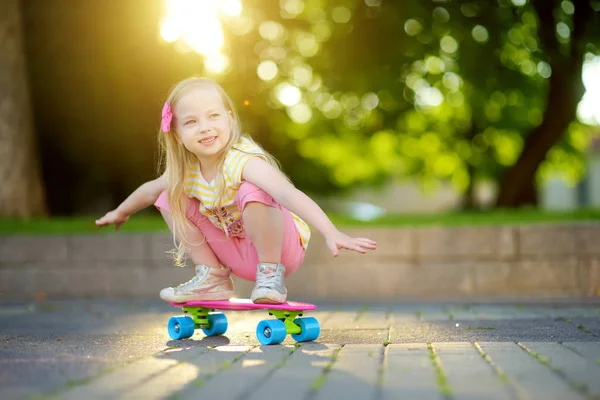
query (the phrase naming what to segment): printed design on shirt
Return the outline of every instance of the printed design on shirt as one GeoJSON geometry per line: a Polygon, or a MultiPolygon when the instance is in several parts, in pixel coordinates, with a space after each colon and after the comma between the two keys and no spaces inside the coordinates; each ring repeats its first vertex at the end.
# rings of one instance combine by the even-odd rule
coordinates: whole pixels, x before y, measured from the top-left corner
{"type": "Polygon", "coordinates": [[[213,223],[213,225],[217,226],[219,229],[224,230],[221,221],[224,221],[227,231],[228,236],[233,237],[241,237],[245,236],[244,233],[243,219],[236,219],[234,215],[228,213],[226,207],[216,207],[214,208],[205,208],[206,214],[207,212],[209,218],[213,223]]]}
{"type": "MultiPolygon", "coordinates": [[[[222,231],[226,231],[229,237],[245,237],[245,231],[241,212],[236,203],[235,197],[242,181],[242,171],[247,161],[254,157],[264,157],[263,150],[247,138],[242,137],[228,153],[223,166],[223,175],[225,186],[225,190],[219,206],[215,208],[214,203],[215,199],[214,184],[206,182],[198,166],[187,171],[185,182],[185,192],[187,196],[197,198],[200,202],[200,213],[208,217],[212,224],[222,231]],[[220,217],[225,224],[224,229],[220,217]]],[[[302,245],[306,250],[311,235],[310,228],[307,223],[294,213],[290,212],[299,234],[302,245]]]]}

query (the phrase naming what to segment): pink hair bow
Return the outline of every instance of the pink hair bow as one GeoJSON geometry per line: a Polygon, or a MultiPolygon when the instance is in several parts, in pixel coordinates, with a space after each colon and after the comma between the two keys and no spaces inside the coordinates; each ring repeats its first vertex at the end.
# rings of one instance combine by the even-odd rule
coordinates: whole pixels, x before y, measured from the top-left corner
{"type": "Polygon", "coordinates": [[[172,113],[170,105],[166,101],[165,103],[162,112],[161,128],[164,133],[166,133],[170,131],[172,117],[172,113]]]}

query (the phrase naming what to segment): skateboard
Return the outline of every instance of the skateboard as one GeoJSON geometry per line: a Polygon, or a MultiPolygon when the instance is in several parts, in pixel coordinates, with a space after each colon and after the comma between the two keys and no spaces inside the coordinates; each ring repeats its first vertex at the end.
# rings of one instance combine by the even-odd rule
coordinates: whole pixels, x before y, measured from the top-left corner
{"type": "Polygon", "coordinates": [[[184,303],[178,303],[168,302],[173,306],[181,308],[186,315],[171,317],[168,323],[168,332],[171,338],[175,340],[188,339],[194,334],[194,330],[200,328],[206,336],[222,335],[226,332],[228,325],[226,315],[220,312],[214,310],[242,311],[257,310],[266,310],[275,318],[259,321],[256,330],[256,335],[259,342],[264,345],[278,344],[285,340],[288,333],[296,342],[306,342],[316,340],[320,333],[320,324],[314,317],[302,317],[304,311],[317,309],[315,305],[301,302],[289,301],[282,304],[255,304],[249,299],[241,299],[233,298],[228,300],[216,301],[192,301],[184,303]]]}

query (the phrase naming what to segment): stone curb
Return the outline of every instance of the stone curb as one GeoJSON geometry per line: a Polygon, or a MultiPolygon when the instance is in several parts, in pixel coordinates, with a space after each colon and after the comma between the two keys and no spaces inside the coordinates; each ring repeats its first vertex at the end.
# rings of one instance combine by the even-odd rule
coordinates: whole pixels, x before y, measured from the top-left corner
{"type": "MultiPolygon", "coordinates": [[[[465,299],[494,296],[499,297],[515,296],[534,297],[570,296],[587,297],[600,295],[600,223],[586,223],[525,225],[490,227],[369,228],[344,230],[351,236],[372,238],[378,242],[378,249],[365,255],[347,251],[333,259],[318,233],[314,232],[303,267],[287,280],[288,290],[293,298],[306,297],[335,301],[384,301],[392,299],[465,299]]],[[[128,298],[155,298],[161,287],[177,284],[191,277],[191,269],[171,267],[167,252],[174,247],[170,233],[134,234],[112,233],[107,235],[15,236],[0,237],[0,299],[30,299],[35,297],[64,298],[80,297],[91,298],[123,297],[128,298]]],[[[236,280],[237,295],[247,298],[252,288],[252,282],[236,280]]]]}

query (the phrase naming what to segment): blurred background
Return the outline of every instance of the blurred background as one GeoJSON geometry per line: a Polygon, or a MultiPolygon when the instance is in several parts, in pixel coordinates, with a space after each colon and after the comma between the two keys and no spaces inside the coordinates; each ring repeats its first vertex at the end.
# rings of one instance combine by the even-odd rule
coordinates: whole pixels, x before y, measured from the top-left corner
{"type": "Polygon", "coordinates": [[[600,1],[578,0],[403,0],[1,0],[0,11],[0,216],[14,218],[87,215],[100,216],[117,206],[134,188],[156,176],[157,140],[161,109],[170,87],[190,75],[215,78],[234,99],[245,130],[275,156],[295,185],[322,203],[325,209],[365,220],[389,214],[531,207],[544,210],[600,209],[600,1]]]}

